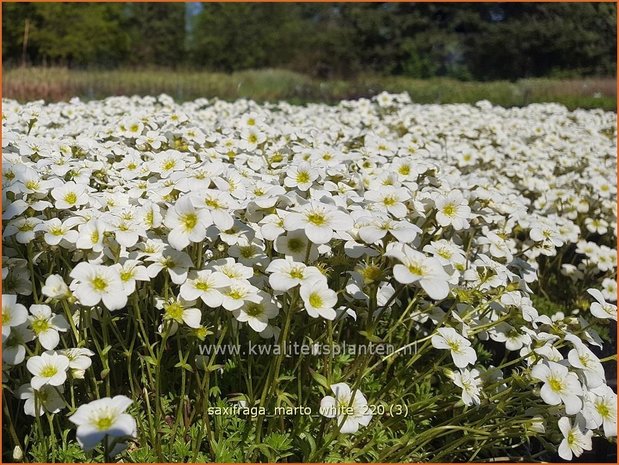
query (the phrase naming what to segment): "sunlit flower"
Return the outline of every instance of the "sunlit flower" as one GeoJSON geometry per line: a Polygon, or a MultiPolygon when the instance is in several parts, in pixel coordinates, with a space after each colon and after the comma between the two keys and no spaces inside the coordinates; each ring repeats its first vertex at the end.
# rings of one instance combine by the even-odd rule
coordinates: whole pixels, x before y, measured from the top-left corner
{"type": "Polygon", "coordinates": [[[320,407],[320,413],[327,418],[337,418],[338,425],[341,433],[347,434],[356,433],[360,426],[367,426],[372,419],[372,415],[365,397],[359,390],[352,391],[346,383],[338,383],[331,385],[331,389],[335,396],[326,396],[321,400],[320,407]]]}
{"type": "Polygon", "coordinates": [[[438,333],[431,337],[432,346],[438,349],[445,349],[449,350],[455,365],[459,368],[465,368],[467,365],[476,363],[477,355],[475,351],[471,346],[471,342],[460,334],[453,328],[438,328],[438,333]]]}
{"type": "Polygon", "coordinates": [[[137,433],[136,428],[136,423],[133,417],[125,412],[132,402],[130,399],[123,395],[119,395],[112,398],[107,397],[93,401],[87,404],[81,405],[74,414],[69,417],[70,421],[77,425],[77,429],[76,436],[79,444],[85,450],[89,450],[93,448],[102,440],[107,436],[114,438],[128,438],[135,437],[137,433]]]}
{"type": "Polygon", "coordinates": [[[533,378],[545,382],[540,391],[541,398],[549,405],[557,405],[563,402],[567,415],[573,415],[579,412],[582,407],[582,401],[579,396],[583,394],[582,387],[575,373],[569,372],[568,368],[555,362],[551,361],[535,365],[530,372],[533,378]]]}
{"type": "Polygon", "coordinates": [[[30,383],[33,389],[38,390],[45,385],[56,386],[62,386],[67,377],[67,370],[69,366],[69,359],[65,356],[58,353],[52,353],[44,352],[41,356],[31,356],[27,361],[26,366],[28,370],[33,376],[30,383]]]}
{"type": "Polygon", "coordinates": [[[17,295],[12,295],[2,294],[2,337],[3,341],[8,338],[11,332],[11,328],[21,325],[27,321],[28,311],[24,305],[17,303],[17,295]]]}
{"type": "Polygon", "coordinates": [[[124,307],[127,302],[127,297],[118,271],[110,267],[82,262],[77,265],[71,272],[69,276],[73,278],[70,288],[80,303],[85,306],[92,306],[96,305],[101,301],[110,310],[116,310],[124,307]]]}
{"type": "Polygon", "coordinates": [[[573,456],[579,457],[586,450],[592,450],[592,438],[593,432],[584,428],[582,417],[578,417],[574,425],[570,421],[570,419],[566,417],[562,417],[558,422],[559,428],[564,437],[558,449],[559,456],[565,460],[572,460],[573,456]]]}
{"type": "Polygon", "coordinates": [[[35,335],[38,339],[42,347],[48,350],[53,350],[59,344],[60,340],[59,332],[64,332],[69,329],[69,325],[64,316],[53,314],[49,305],[40,305],[34,304],[30,306],[30,314],[29,318],[31,327],[35,335]]]}
{"type": "Polygon", "coordinates": [[[327,287],[326,281],[319,279],[318,280],[308,281],[302,284],[300,290],[300,295],[304,303],[305,308],[308,314],[314,318],[321,317],[330,320],[335,319],[336,315],[334,308],[337,302],[337,296],[335,292],[327,287]]]}

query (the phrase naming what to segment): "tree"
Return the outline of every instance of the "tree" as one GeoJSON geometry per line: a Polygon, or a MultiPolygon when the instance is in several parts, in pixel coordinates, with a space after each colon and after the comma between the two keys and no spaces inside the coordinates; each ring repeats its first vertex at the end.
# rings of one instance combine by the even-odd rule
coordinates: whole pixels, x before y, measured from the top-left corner
{"type": "Polygon", "coordinates": [[[147,66],[151,65],[173,67],[185,64],[186,55],[185,38],[186,34],[185,5],[181,3],[128,3],[126,13],[130,42],[130,52],[127,57],[127,62],[132,65],[138,65],[147,66]]]}

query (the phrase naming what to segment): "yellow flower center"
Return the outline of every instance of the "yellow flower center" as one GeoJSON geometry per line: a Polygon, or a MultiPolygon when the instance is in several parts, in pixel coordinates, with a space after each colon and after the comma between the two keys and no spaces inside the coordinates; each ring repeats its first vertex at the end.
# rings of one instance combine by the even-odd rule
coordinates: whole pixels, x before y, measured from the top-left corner
{"type": "Polygon", "coordinates": [[[321,296],[317,293],[311,293],[309,297],[309,302],[311,306],[315,308],[319,308],[323,306],[323,300],[321,296]]]}
{"type": "Polygon", "coordinates": [[[552,377],[548,379],[548,383],[553,391],[557,392],[561,392],[564,388],[564,386],[561,380],[557,378],[552,377]]]}
{"type": "Polygon", "coordinates": [[[99,276],[97,276],[92,280],[92,284],[95,290],[100,291],[100,292],[105,291],[108,286],[108,284],[104,279],[99,276]]]}
{"type": "Polygon", "coordinates": [[[262,314],[264,310],[262,305],[255,303],[250,303],[246,308],[245,312],[249,315],[254,317],[258,316],[262,314]]]}
{"type": "Polygon", "coordinates": [[[39,186],[39,182],[35,180],[30,180],[26,182],[25,185],[29,190],[36,190],[39,186]]]}
{"type": "Polygon", "coordinates": [[[386,196],[383,200],[383,204],[386,206],[392,206],[396,204],[397,200],[395,197],[391,196],[386,196]]]}
{"type": "Polygon", "coordinates": [[[439,256],[443,257],[441,258],[449,259],[451,258],[453,254],[448,250],[444,249],[442,249],[437,252],[439,256]]]}
{"type": "Polygon", "coordinates": [[[49,329],[50,327],[49,323],[47,320],[41,319],[37,319],[32,322],[32,328],[33,330],[37,335],[49,329]]]}
{"type": "Polygon", "coordinates": [[[451,341],[447,341],[447,343],[450,348],[450,350],[456,353],[457,353],[461,351],[461,345],[460,341],[454,340],[449,340],[451,341]]]}
{"type": "Polygon", "coordinates": [[[213,198],[208,197],[205,199],[205,203],[208,207],[212,208],[217,209],[221,208],[221,206],[217,199],[213,199],[213,198]]]}
{"type": "Polygon", "coordinates": [[[290,277],[294,279],[303,279],[304,277],[304,273],[302,268],[300,267],[294,267],[296,268],[292,268],[289,273],[290,277]]]}
{"type": "Polygon", "coordinates": [[[566,438],[569,445],[571,446],[576,442],[576,438],[574,433],[572,432],[574,431],[570,431],[567,436],[567,438],[566,438]]]}
{"type": "Polygon", "coordinates": [[[199,290],[202,291],[207,291],[209,290],[211,286],[205,281],[197,281],[194,283],[194,287],[199,290]]]}
{"type": "Polygon", "coordinates": [[[602,418],[608,418],[610,415],[610,410],[606,404],[600,403],[602,404],[596,404],[596,409],[602,418]]]}
{"type": "Polygon", "coordinates": [[[309,173],[305,171],[299,171],[296,177],[297,184],[298,183],[300,184],[309,182],[310,178],[309,173]]]}
{"type": "Polygon", "coordinates": [[[398,170],[399,174],[406,176],[406,175],[410,174],[410,166],[408,165],[402,165],[398,170]]]}
{"type": "Polygon", "coordinates": [[[151,210],[147,212],[147,213],[145,216],[145,221],[146,223],[149,227],[153,225],[154,221],[154,212],[151,210]]]}
{"type": "Polygon", "coordinates": [[[182,318],[184,310],[183,306],[176,302],[169,305],[165,308],[166,316],[170,319],[172,319],[178,322],[182,322],[182,318]]]}
{"type": "Polygon", "coordinates": [[[243,258],[251,258],[254,254],[254,250],[252,246],[242,246],[244,247],[240,247],[240,253],[243,258]]]}
{"type": "Polygon", "coordinates": [[[190,231],[194,229],[197,225],[198,219],[197,215],[194,213],[189,213],[187,214],[186,214],[181,217],[181,221],[186,231],[190,231]]]}
{"type": "Polygon", "coordinates": [[[424,272],[424,268],[421,265],[413,263],[414,264],[411,264],[407,267],[410,273],[411,273],[418,276],[423,276],[425,271],[424,272]]]}
{"type": "Polygon", "coordinates": [[[111,427],[113,423],[113,419],[110,417],[102,417],[98,419],[97,419],[95,423],[96,428],[103,431],[103,430],[107,430],[111,427]]]}
{"type": "Polygon", "coordinates": [[[318,213],[311,213],[307,215],[307,220],[311,223],[317,226],[320,226],[325,224],[326,222],[326,218],[324,214],[318,213]]]}
{"type": "Polygon", "coordinates": [[[247,294],[239,289],[232,289],[228,291],[227,296],[235,300],[240,300],[247,294]]]}
{"type": "Polygon", "coordinates": [[[46,365],[48,366],[43,367],[40,373],[40,377],[50,378],[57,374],[58,370],[55,366],[51,365],[46,365]]]}
{"type": "Polygon", "coordinates": [[[450,203],[450,204],[445,205],[442,210],[443,214],[450,217],[454,216],[456,212],[456,208],[455,205],[450,203]]]}
{"type": "Polygon", "coordinates": [[[299,252],[305,247],[305,243],[302,239],[298,238],[289,238],[287,242],[288,248],[293,252],[299,252]]]}

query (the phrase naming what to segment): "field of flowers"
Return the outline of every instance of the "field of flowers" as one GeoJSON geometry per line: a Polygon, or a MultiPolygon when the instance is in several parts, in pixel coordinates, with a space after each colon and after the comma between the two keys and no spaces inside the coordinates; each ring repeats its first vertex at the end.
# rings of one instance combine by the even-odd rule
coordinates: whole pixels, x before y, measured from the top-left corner
{"type": "Polygon", "coordinates": [[[474,105],[415,105],[406,94],[382,94],[374,98],[304,106],[199,99],[179,105],[169,97],[115,97],[84,103],[3,102],[3,204],[2,294],[3,444],[4,461],[129,461],[133,462],[356,461],[570,460],[615,441],[616,427],[616,114],[599,110],[568,110],[554,103],[507,109],[480,102],[474,105]]]}

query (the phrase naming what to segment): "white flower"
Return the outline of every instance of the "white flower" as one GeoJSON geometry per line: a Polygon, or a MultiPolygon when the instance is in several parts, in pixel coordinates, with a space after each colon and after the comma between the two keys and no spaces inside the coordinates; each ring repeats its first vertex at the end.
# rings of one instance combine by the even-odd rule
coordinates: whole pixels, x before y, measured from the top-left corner
{"type": "Polygon", "coordinates": [[[592,288],[587,290],[588,293],[595,298],[596,302],[591,303],[590,310],[593,316],[602,319],[611,319],[617,321],[617,306],[609,303],[605,301],[604,297],[601,292],[597,289],[592,288]]]}
{"type": "Polygon", "coordinates": [[[44,385],[57,386],[64,384],[67,376],[66,372],[69,366],[69,359],[65,356],[58,353],[54,353],[44,352],[41,356],[31,356],[27,361],[26,366],[28,370],[33,376],[31,380],[31,385],[33,389],[38,390],[44,385]]]}
{"type": "Polygon", "coordinates": [[[592,450],[592,431],[586,430],[582,424],[582,417],[578,417],[573,427],[568,417],[562,417],[558,422],[559,428],[564,437],[558,449],[559,456],[565,460],[572,460],[573,456],[579,457],[583,452],[585,450],[592,450]]]}
{"type": "Polygon", "coordinates": [[[132,259],[125,259],[118,263],[113,265],[112,268],[116,270],[118,273],[123,286],[124,291],[127,296],[131,295],[136,290],[136,281],[149,281],[150,279],[146,267],[140,264],[140,261],[132,259]]]}
{"type": "Polygon", "coordinates": [[[191,301],[199,298],[208,306],[212,308],[216,308],[222,305],[223,299],[222,289],[228,286],[231,282],[230,278],[218,271],[206,270],[191,271],[186,282],[180,287],[180,295],[183,299],[191,301]]]}
{"type": "Polygon", "coordinates": [[[233,311],[239,309],[247,302],[259,303],[261,300],[259,293],[259,289],[245,281],[232,281],[229,285],[222,293],[223,295],[222,306],[227,310],[233,311]]]}
{"type": "Polygon", "coordinates": [[[290,257],[299,262],[304,262],[306,258],[308,247],[310,248],[309,250],[308,263],[315,261],[319,256],[317,247],[308,240],[303,230],[298,230],[296,231],[291,231],[284,235],[277,237],[274,244],[274,248],[277,252],[290,257]]]}
{"type": "Polygon", "coordinates": [[[471,346],[471,342],[460,334],[453,328],[438,328],[438,334],[432,335],[431,342],[434,348],[441,349],[449,349],[455,365],[459,368],[465,368],[467,365],[476,363],[477,355],[475,351],[471,346]]]}
{"type": "Polygon", "coordinates": [[[352,229],[354,223],[351,217],[347,214],[329,205],[314,201],[312,201],[307,204],[300,207],[298,212],[290,212],[284,219],[284,226],[286,230],[291,231],[303,229],[310,241],[316,244],[327,244],[333,237],[334,231],[346,231],[352,229]]]}
{"type": "Polygon", "coordinates": [[[437,209],[436,218],[438,224],[444,227],[450,225],[456,230],[460,230],[468,228],[469,224],[468,220],[471,216],[471,210],[466,200],[460,191],[452,191],[446,196],[439,195],[435,200],[435,205],[437,209]]]}
{"type": "Polygon", "coordinates": [[[207,210],[195,208],[190,198],[186,196],[178,200],[174,206],[168,210],[164,222],[166,226],[170,228],[168,239],[169,244],[177,250],[181,250],[188,246],[191,242],[199,242],[205,239],[206,235],[206,228],[213,222],[210,214],[207,210]]]}
{"type": "Polygon", "coordinates": [[[65,401],[59,393],[59,389],[62,393],[62,386],[43,385],[37,392],[28,384],[24,384],[18,389],[17,394],[20,400],[25,400],[24,407],[24,414],[31,416],[40,416],[45,412],[56,413],[65,407],[65,401]],[[35,403],[38,407],[38,412],[35,406],[35,403]]]}
{"type": "Polygon", "coordinates": [[[55,200],[54,206],[58,209],[68,209],[82,206],[89,203],[88,186],[83,184],[77,184],[73,181],[69,181],[62,185],[51,190],[51,195],[55,200]]]}
{"type": "Polygon", "coordinates": [[[611,278],[605,278],[602,282],[602,294],[605,300],[611,302],[617,300],[617,283],[615,279],[611,278]]]}
{"type": "Polygon", "coordinates": [[[604,368],[596,355],[582,343],[577,343],[573,349],[568,354],[568,359],[571,366],[582,371],[588,388],[595,388],[603,384],[605,380],[604,368]]]}
{"type": "Polygon", "coordinates": [[[77,429],[76,436],[79,444],[85,450],[89,450],[93,448],[103,439],[107,436],[117,438],[132,437],[136,437],[136,423],[132,416],[124,412],[133,401],[122,394],[111,398],[108,397],[96,400],[84,405],[81,405],[73,415],[69,417],[70,421],[77,425],[77,429]]]}
{"type": "Polygon", "coordinates": [[[209,212],[212,219],[211,223],[214,223],[221,232],[226,231],[232,228],[234,224],[234,218],[230,212],[236,207],[236,203],[229,193],[221,190],[207,189],[195,195],[193,199],[194,205],[199,206],[205,209],[209,212]]]}
{"type": "Polygon", "coordinates": [[[42,294],[52,299],[62,299],[70,296],[71,294],[69,289],[61,275],[53,274],[46,279],[45,284],[41,289],[42,294]]]}
{"type": "Polygon", "coordinates": [[[558,405],[563,401],[567,415],[573,415],[579,412],[582,408],[582,401],[579,396],[583,394],[582,388],[575,373],[569,372],[568,368],[555,362],[549,361],[534,366],[531,371],[532,378],[545,382],[540,391],[541,398],[549,405],[558,405]]]}
{"type": "Polygon", "coordinates": [[[312,318],[322,317],[328,320],[334,320],[336,316],[336,312],[334,308],[337,303],[337,296],[335,292],[328,288],[325,280],[319,279],[303,283],[300,288],[300,295],[304,303],[307,312],[312,318]]]}
{"type": "Polygon", "coordinates": [[[94,354],[94,352],[86,348],[69,348],[71,349],[60,350],[59,353],[66,356],[69,360],[69,369],[71,370],[71,374],[74,379],[83,379],[85,370],[91,366],[92,362],[91,358],[94,354]]]}
{"type": "Polygon", "coordinates": [[[259,295],[261,298],[260,302],[247,301],[241,308],[233,311],[233,313],[236,319],[241,322],[247,322],[252,329],[257,332],[262,332],[267,328],[269,320],[277,316],[279,312],[277,306],[269,294],[260,290],[259,295]]]}
{"type": "Polygon", "coordinates": [[[391,186],[381,186],[379,190],[372,190],[365,192],[364,197],[371,202],[374,202],[374,206],[380,211],[387,212],[399,219],[407,216],[408,210],[404,203],[411,198],[406,189],[402,188],[398,188],[391,186]]]}
{"type": "Polygon", "coordinates": [[[8,365],[18,365],[22,363],[26,354],[26,349],[25,344],[35,339],[35,335],[28,327],[27,322],[21,325],[12,327],[10,335],[5,339],[3,339],[2,352],[2,361],[8,365]]]}
{"type": "Polygon", "coordinates": [[[368,403],[364,396],[359,390],[351,391],[350,387],[345,383],[338,383],[331,385],[331,389],[335,396],[326,396],[321,400],[320,407],[320,413],[327,418],[337,418],[337,422],[340,427],[340,432],[346,434],[356,433],[360,426],[367,426],[371,420],[372,414],[368,407],[368,403]]]}
{"type": "Polygon", "coordinates": [[[406,221],[395,221],[389,218],[382,216],[378,216],[373,218],[364,217],[359,220],[359,236],[366,244],[374,244],[386,236],[387,233],[391,233],[399,242],[406,243],[413,242],[417,236],[417,234],[422,232],[420,228],[406,221]]]}
{"type": "Polygon", "coordinates": [[[145,259],[145,260],[154,262],[147,267],[147,271],[150,278],[156,277],[164,268],[168,273],[173,283],[179,285],[184,283],[187,278],[189,268],[193,266],[191,258],[187,253],[175,249],[171,247],[165,247],[161,252],[145,259]]]}
{"type": "Polygon", "coordinates": [[[52,313],[51,308],[47,305],[40,305],[34,304],[30,306],[30,312],[32,316],[29,317],[31,328],[40,342],[42,347],[48,350],[53,350],[59,344],[60,340],[59,332],[66,332],[69,328],[69,324],[63,315],[56,315],[52,313]]]}
{"type": "Polygon", "coordinates": [[[127,295],[125,291],[118,271],[111,267],[107,267],[102,265],[93,265],[86,262],[81,262],[71,271],[70,275],[73,279],[70,288],[82,306],[92,306],[96,305],[101,301],[110,310],[117,310],[123,308],[127,303],[127,295]]]}
{"type": "Polygon", "coordinates": [[[537,242],[548,243],[553,245],[559,247],[563,245],[563,241],[555,225],[548,223],[541,223],[541,222],[533,225],[530,231],[530,237],[533,241],[537,242]]]}
{"type": "Polygon", "coordinates": [[[289,256],[284,259],[276,259],[271,262],[265,271],[270,274],[269,279],[269,283],[274,290],[285,292],[292,288],[309,280],[320,279],[324,277],[316,267],[309,267],[302,263],[296,262],[289,256]]]}
{"type": "Polygon", "coordinates": [[[76,247],[80,249],[91,249],[95,252],[101,252],[103,249],[103,243],[104,235],[108,227],[107,224],[100,220],[92,220],[78,227],[78,231],[79,235],[76,241],[76,247]]]}
{"type": "Polygon", "coordinates": [[[182,324],[184,323],[191,328],[199,328],[202,315],[199,309],[191,306],[195,304],[195,301],[187,301],[181,298],[171,298],[166,301],[163,299],[156,299],[156,308],[164,310],[164,320],[170,320],[178,324],[182,324]]]}
{"type": "Polygon", "coordinates": [[[592,429],[597,428],[603,425],[604,433],[606,437],[613,437],[617,436],[617,395],[608,385],[602,385],[588,392],[586,396],[583,410],[583,414],[587,422],[586,426],[592,429]]]}
{"type": "Polygon", "coordinates": [[[291,165],[286,174],[284,181],[284,185],[291,188],[295,187],[302,191],[307,191],[318,177],[320,173],[316,170],[311,168],[309,164],[304,162],[297,165],[291,165]]]}
{"type": "Polygon", "coordinates": [[[236,262],[234,259],[229,257],[229,258],[222,259],[209,263],[209,268],[212,268],[223,274],[230,280],[234,282],[246,282],[252,277],[254,273],[252,268],[236,262]]]}
{"type": "Polygon", "coordinates": [[[458,372],[454,372],[452,375],[452,379],[455,385],[462,388],[462,399],[464,404],[468,406],[480,404],[480,391],[481,380],[479,376],[480,372],[476,369],[469,370],[467,369],[462,369],[458,372]]]}
{"type": "Polygon", "coordinates": [[[35,227],[35,231],[44,231],[44,239],[47,244],[53,246],[57,245],[66,246],[71,244],[75,244],[79,235],[78,231],[72,229],[76,224],[75,218],[70,218],[63,222],[58,218],[53,218],[45,222],[39,224],[35,227]]]}
{"type": "Polygon", "coordinates": [[[2,339],[3,341],[8,338],[11,332],[11,328],[18,326],[26,322],[28,317],[28,312],[25,306],[17,303],[17,296],[15,295],[2,294],[2,339]]]}
{"type": "Polygon", "coordinates": [[[402,264],[396,264],[393,269],[394,278],[399,282],[403,284],[409,284],[418,282],[430,298],[437,300],[444,299],[449,293],[449,276],[445,271],[439,260],[435,258],[426,256],[422,253],[414,250],[407,245],[403,244],[400,248],[394,247],[389,250],[386,255],[391,256],[399,260],[402,264]]]}

